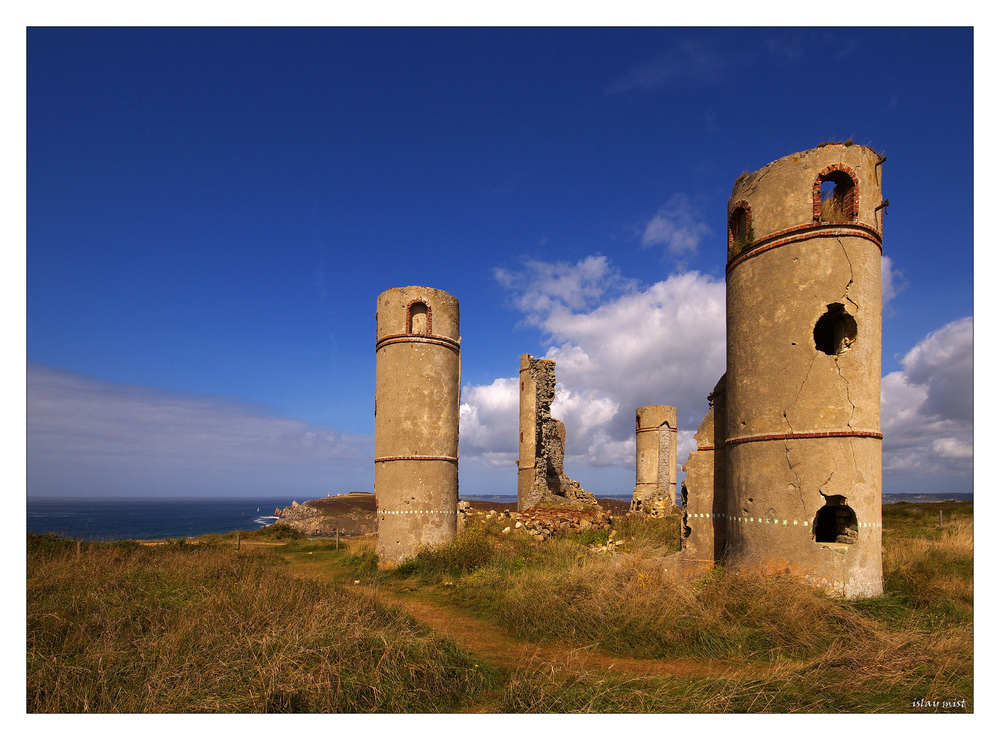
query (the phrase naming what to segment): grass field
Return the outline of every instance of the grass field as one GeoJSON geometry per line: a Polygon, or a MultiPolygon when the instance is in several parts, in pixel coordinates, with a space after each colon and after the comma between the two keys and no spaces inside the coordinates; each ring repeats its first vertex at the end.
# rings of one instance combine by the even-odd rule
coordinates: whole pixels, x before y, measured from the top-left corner
{"type": "Polygon", "coordinates": [[[672,576],[651,561],[676,547],[676,520],[618,520],[616,539],[625,540],[614,555],[597,551],[607,535],[568,535],[538,544],[493,522],[471,527],[448,546],[425,550],[394,572],[379,572],[371,539],[341,543],[297,538],[284,531],[247,538],[208,536],[195,546],[179,541],[152,547],[129,543],[80,543],[49,536],[28,535],[27,710],[40,712],[971,712],[973,676],[973,507],[964,503],[899,504],[883,507],[885,595],[852,603],[830,599],[793,580],[741,578],[719,569],[691,581],[672,576]]]}

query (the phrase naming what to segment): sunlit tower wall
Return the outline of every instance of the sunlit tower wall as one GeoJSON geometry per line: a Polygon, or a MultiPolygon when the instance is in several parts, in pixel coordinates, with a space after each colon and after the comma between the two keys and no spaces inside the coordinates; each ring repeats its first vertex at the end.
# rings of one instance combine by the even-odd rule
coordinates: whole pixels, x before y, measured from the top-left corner
{"type": "Polygon", "coordinates": [[[676,503],[676,462],[677,418],[675,406],[653,405],[636,408],[636,480],[631,507],[633,511],[648,510],[653,513],[661,515],[670,513],[676,503]]]}
{"type": "Polygon", "coordinates": [[[458,446],[461,366],[458,299],[441,290],[412,286],[387,290],[378,297],[376,319],[375,490],[378,519],[378,550],[380,567],[393,567],[423,545],[438,545],[449,541],[456,535],[458,495],[458,446]]]}
{"type": "Polygon", "coordinates": [[[838,144],[790,155],[737,179],[728,206],[729,241],[727,267],[726,564],[744,572],[797,574],[832,594],[853,598],[882,593],[880,380],[882,213],[881,174],[883,158],[868,147],[838,144]]]}

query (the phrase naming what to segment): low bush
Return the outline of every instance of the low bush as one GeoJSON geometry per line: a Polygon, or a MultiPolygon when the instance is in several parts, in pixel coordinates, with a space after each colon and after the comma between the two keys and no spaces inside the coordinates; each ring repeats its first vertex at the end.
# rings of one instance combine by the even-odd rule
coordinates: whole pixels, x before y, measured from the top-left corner
{"type": "Polygon", "coordinates": [[[515,568],[534,552],[531,540],[525,533],[512,529],[506,534],[501,531],[507,526],[505,522],[492,520],[471,523],[450,542],[440,546],[420,548],[415,555],[401,563],[393,573],[401,577],[415,576],[432,581],[446,576],[455,577],[489,568],[507,570],[515,568]]]}

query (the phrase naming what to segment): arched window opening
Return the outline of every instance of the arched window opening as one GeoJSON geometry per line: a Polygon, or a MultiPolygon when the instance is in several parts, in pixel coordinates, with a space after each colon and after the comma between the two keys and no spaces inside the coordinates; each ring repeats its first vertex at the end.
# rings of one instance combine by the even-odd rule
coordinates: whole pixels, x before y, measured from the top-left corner
{"type": "Polygon", "coordinates": [[[638,431],[640,428],[640,417],[637,413],[635,420],[636,430],[638,431]]]}
{"type": "Polygon", "coordinates": [[[855,218],[854,207],[855,194],[854,190],[856,186],[850,175],[842,171],[835,170],[820,178],[820,221],[827,222],[840,222],[851,221],[855,218]]]}
{"type": "Polygon", "coordinates": [[[410,306],[409,323],[409,334],[427,334],[428,330],[428,307],[423,302],[415,302],[410,306]]]}
{"type": "Polygon", "coordinates": [[[748,236],[748,222],[747,213],[744,208],[735,208],[731,214],[729,226],[734,244],[738,247],[749,241],[748,236]]]}
{"type": "Polygon", "coordinates": [[[850,314],[846,313],[844,305],[839,303],[835,303],[827,305],[827,311],[819,319],[814,328],[814,338],[816,349],[828,355],[836,356],[849,349],[857,337],[858,326],[855,320],[850,314]]]}
{"type": "Polygon", "coordinates": [[[856,514],[846,503],[846,499],[841,496],[824,496],[826,503],[817,513],[813,526],[813,531],[816,543],[825,543],[854,544],[858,537],[858,524],[856,514]]]}
{"type": "Polygon", "coordinates": [[[732,257],[752,245],[754,238],[753,224],[749,204],[745,201],[740,201],[733,207],[728,220],[728,254],[732,257]]]}

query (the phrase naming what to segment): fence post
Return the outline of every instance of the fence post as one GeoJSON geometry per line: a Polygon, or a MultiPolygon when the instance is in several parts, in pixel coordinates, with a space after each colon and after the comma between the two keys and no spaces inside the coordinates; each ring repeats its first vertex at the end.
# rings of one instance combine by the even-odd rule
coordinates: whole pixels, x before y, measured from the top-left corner
{"type": "Polygon", "coordinates": [[[240,549],[241,543],[241,534],[238,530],[237,535],[237,551],[241,550],[240,549]]]}

